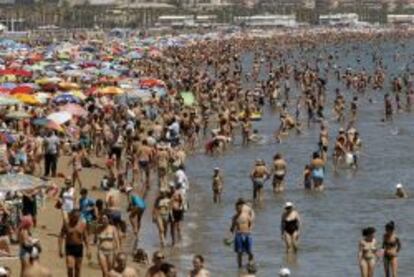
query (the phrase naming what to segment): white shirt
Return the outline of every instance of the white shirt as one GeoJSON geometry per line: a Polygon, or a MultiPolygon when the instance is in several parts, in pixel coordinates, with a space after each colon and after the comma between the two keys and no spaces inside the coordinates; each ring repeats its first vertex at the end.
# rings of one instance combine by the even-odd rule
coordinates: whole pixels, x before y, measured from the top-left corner
{"type": "Polygon", "coordinates": [[[188,190],[189,188],[189,182],[187,177],[184,171],[180,169],[176,171],[175,176],[176,184],[181,184],[181,188],[184,190],[188,190]]]}
{"type": "Polygon", "coordinates": [[[75,190],[73,187],[69,189],[62,194],[62,210],[66,212],[71,212],[74,208],[75,200],[74,198],[75,190]]]}

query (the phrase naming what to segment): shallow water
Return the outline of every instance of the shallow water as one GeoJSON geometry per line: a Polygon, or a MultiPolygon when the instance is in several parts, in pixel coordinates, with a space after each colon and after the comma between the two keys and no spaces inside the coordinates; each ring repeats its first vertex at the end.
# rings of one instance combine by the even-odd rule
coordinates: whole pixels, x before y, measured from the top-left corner
{"type": "MultiPolygon", "coordinates": [[[[412,180],[414,121],[414,114],[397,114],[393,123],[380,123],[383,116],[383,93],[389,89],[388,80],[382,92],[367,91],[365,96],[360,96],[357,127],[363,142],[359,171],[353,172],[342,168],[334,176],[331,165],[327,166],[326,191],[322,193],[307,193],[299,185],[303,168],[317,147],[319,125],[314,124],[300,136],[293,134],[281,144],[274,143],[271,139],[266,144],[243,147],[236,141],[235,146],[223,155],[216,157],[197,155],[188,160],[188,171],[192,184],[190,191],[190,207],[184,222],[184,242],[174,250],[167,250],[172,262],[186,272],[191,266],[192,255],[198,253],[205,255],[207,266],[214,276],[237,276],[236,256],[232,249],[223,244],[223,238],[227,237],[236,199],[240,197],[251,199],[252,186],[248,176],[255,158],[264,158],[268,164],[276,152],[283,153],[288,164],[287,188],[284,194],[276,196],[272,193],[270,183],[266,185],[263,205],[255,209],[257,215],[253,234],[255,258],[259,269],[257,276],[275,276],[280,266],[288,266],[293,272],[293,276],[313,277],[320,276],[360,276],[357,261],[357,246],[362,227],[373,226],[377,228],[377,241],[381,241],[383,226],[388,220],[395,220],[403,248],[400,257],[400,276],[413,276],[414,238],[409,232],[414,229],[414,223],[411,219],[414,199],[396,200],[392,197],[394,185],[399,182],[403,183],[409,191],[414,191],[412,180]],[[302,216],[303,224],[299,253],[296,258],[286,257],[280,234],[280,216],[286,200],[294,202],[302,216]],[[212,169],[218,165],[224,172],[225,186],[222,205],[214,205],[212,201],[211,184],[212,169]],[[377,103],[369,105],[368,98],[374,99],[377,103]]],[[[360,69],[364,66],[369,73],[374,69],[369,45],[360,44],[360,48],[353,52],[350,45],[326,48],[330,51],[337,48],[340,58],[335,63],[343,68],[350,66],[360,69]],[[356,57],[361,57],[361,63],[356,62],[356,57]]],[[[400,73],[411,60],[414,47],[409,45],[404,49],[399,44],[385,43],[378,47],[390,75],[400,73]],[[393,62],[393,54],[397,48],[401,53],[400,61],[393,62]]],[[[261,133],[270,137],[279,124],[278,114],[266,107],[263,120],[253,124],[261,133]]],[[[342,85],[337,83],[331,71],[327,88],[328,102],[324,116],[331,118],[334,89],[338,86],[347,98],[347,110],[352,94],[342,85]]],[[[152,241],[150,246],[156,248],[158,244],[155,226],[146,226],[144,236],[152,241]]],[[[329,124],[331,146],[340,126],[330,120],[329,124]]],[[[310,62],[318,55],[319,50],[311,50],[306,55],[310,62]]],[[[377,266],[376,276],[383,276],[382,264],[377,266]]],[[[245,61],[247,69],[252,58],[247,55],[245,61]]]]}

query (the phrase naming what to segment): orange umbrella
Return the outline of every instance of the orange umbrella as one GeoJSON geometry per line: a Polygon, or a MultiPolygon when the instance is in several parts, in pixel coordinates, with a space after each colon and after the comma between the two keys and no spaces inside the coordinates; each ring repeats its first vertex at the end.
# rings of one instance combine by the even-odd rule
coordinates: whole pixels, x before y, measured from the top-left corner
{"type": "Polygon", "coordinates": [[[117,95],[125,93],[123,92],[125,91],[121,88],[113,86],[109,86],[102,89],[98,90],[98,93],[104,95],[117,95]]]}

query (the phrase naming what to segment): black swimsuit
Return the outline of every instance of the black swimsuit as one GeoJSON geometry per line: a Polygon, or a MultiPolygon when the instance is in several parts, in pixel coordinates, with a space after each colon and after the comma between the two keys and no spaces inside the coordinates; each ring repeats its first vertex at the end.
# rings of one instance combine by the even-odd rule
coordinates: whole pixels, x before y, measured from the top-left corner
{"type": "Polygon", "coordinates": [[[293,235],[299,228],[299,224],[297,219],[294,219],[289,221],[287,220],[284,221],[284,231],[291,235],[293,235]]]}

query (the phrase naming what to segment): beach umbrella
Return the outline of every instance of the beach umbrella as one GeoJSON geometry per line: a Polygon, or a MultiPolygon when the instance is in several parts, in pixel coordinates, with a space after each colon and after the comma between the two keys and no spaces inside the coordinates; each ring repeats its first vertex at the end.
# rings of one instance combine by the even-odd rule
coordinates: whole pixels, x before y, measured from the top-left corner
{"type": "Polygon", "coordinates": [[[8,118],[11,119],[24,119],[29,118],[32,116],[28,113],[23,111],[13,111],[6,114],[7,119],[8,118]]]}
{"type": "Polygon", "coordinates": [[[63,124],[71,120],[72,118],[72,114],[68,112],[64,111],[59,111],[61,112],[56,112],[48,115],[47,118],[48,119],[55,122],[55,123],[62,124],[63,124]]]}
{"type": "Polygon", "coordinates": [[[106,87],[102,89],[100,89],[99,88],[98,93],[104,95],[119,95],[124,93],[124,90],[121,88],[113,86],[108,86],[110,87],[106,87]]]}
{"type": "Polygon", "coordinates": [[[99,75],[110,77],[118,77],[120,76],[120,72],[117,71],[109,68],[104,68],[99,71],[99,75]]]}
{"type": "Polygon", "coordinates": [[[0,106],[10,106],[22,103],[22,102],[17,99],[10,97],[0,96],[0,106]]]}
{"type": "Polygon", "coordinates": [[[64,94],[57,95],[52,101],[58,104],[69,103],[80,103],[80,102],[79,98],[78,98],[72,94],[68,93],[64,93],[64,94]]]}
{"type": "Polygon", "coordinates": [[[3,143],[10,144],[8,143],[13,143],[15,142],[15,138],[8,132],[3,131],[1,132],[0,133],[0,141],[3,143]]]}
{"type": "Polygon", "coordinates": [[[79,105],[75,104],[67,104],[65,105],[60,107],[59,110],[61,111],[65,111],[70,113],[73,115],[77,116],[81,116],[83,117],[88,115],[88,113],[84,108],[79,105]]]}
{"type": "Polygon", "coordinates": [[[7,94],[11,91],[9,89],[5,88],[0,86],[0,93],[3,94],[7,94]]]}
{"type": "Polygon", "coordinates": [[[10,192],[14,192],[18,191],[27,190],[33,189],[41,187],[46,187],[48,186],[48,182],[42,179],[35,177],[31,175],[21,174],[5,174],[0,176],[0,191],[4,193],[10,192]]]}
{"type": "Polygon", "coordinates": [[[35,83],[41,85],[52,84],[56,84],[62,81],[62,79],[58,77],[46,77],[39,79],[35,81],[35,83]]]}
{"type": "Polygon", "coordinates": [[[82,76],[83,72],[81,70],[77,69],[71,69],[73,70],[68,70],[64,72],[63,73],[64,76],[71,77],[78,77],[82,76]]]}
{"type": "Polygon", "coordinates": [[[48,93],[43,92],[39,92],[35,94],[34,93],[34,97],[42,104],[46,104],[51,97],[52,96],[48,93]]]}
{"type": "Polygon", "coordinates": [[[34,88],[28,85],[21,85],[14,88],[10,91],[10,95],[19,94],[32,94],[34,92],[34,88]]]}
{"type": "Polygon", "coordinates": [[[18,86],[17,85],[16,83],[8,82],[4,82],[6,83],[2,83],[1,86],[3,88],[10,90],[18,86]]]}
{"type": "Polygon", "coordinates": [[[138,85],[139,83],[140,88],[147,88],[160,87],[164,87],[165,85],[165,83],[161,80],[153,78],[143,78],[145,79],[140,79],[138,85]]]}
{"type": "Polygon", "coordinates": [[[0,70],[0,74],[1,76],[8,75],[18,76],[25,77],[30,77],[32,76],[32,72],[28,71],[29,70],[17,69],[10,68],[6,69],[0,70]]]}
{"type": "Polygon", "coordinates": [[[53,130],[60,131],[58,132],[62,132],[64,131],[61,125],[50,119],[46,118],[42,117],[44,118],[38,118],[33,120],[32,123],[33,125],[40,126],[53,130]]]}
{"type": "Polygon", "coordinates": [[[59,85],[60,88],[64,90],[68,90],[79,89],[79,85],[75,83],[71,82],[60,82],[59,85]]]}
{"type": "Polygon", "coordinates": [[[27,105],[35,105],[40,104],[40,102],[35,96],[27,94],[16,94],[12,96],[14,98],[27,105]]]}
{"type": "Polygon", "coordinates": [[[192,92],[184,91],[180,93],[180,94],[183,100],[185,106],[193,106],[196,102],[194,95],[192,92]]]}
{"type": "Polygon", "coordinates": [[[74,91],[69,91],[68,93],[83,101],[84,100],[88,97],[81,91],[79,90],[72,90],[74,91]]]}

